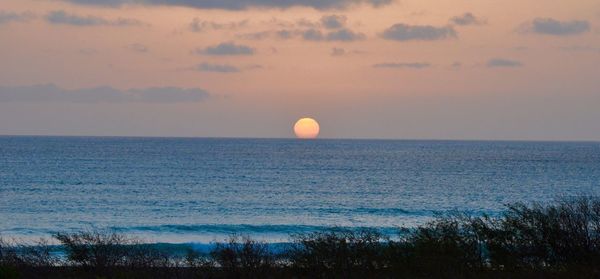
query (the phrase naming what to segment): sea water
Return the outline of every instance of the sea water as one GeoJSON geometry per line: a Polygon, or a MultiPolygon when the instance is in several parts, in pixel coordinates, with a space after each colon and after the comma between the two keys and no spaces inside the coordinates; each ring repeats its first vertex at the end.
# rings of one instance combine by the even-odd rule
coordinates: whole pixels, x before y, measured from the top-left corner
{"type": "Polygon", "coordinates": [[[336,140],[181,138],[55,137],[2,136],[0,140],[0,235],[21,238],[47,237],[57,232],[93,229],[108,229],[137,236],[151,242],[182,243],[192,242],[205,243],[223,239],[231,234],[247,235],[271,242],[287,241],[290,234],[309,232],[335,227],[357,228],[361,227],[376,228],[393,235],[399,227],[411,227],[426,222],[437,215],[457,210],[473,214],[499,214],[509,202],[545,202],[564,197],[600,194],[600,143],[592,142],[427,141],[419,140],[336,140]]]}

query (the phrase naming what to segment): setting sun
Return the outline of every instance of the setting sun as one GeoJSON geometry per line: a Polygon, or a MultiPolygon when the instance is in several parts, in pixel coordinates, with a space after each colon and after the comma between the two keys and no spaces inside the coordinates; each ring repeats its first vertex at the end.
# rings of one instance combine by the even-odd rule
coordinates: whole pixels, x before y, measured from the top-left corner
{"type": "Polygon", "coordinates": [[[298,138],[307,139],[312,139],[317,138],[317,137],[319,133],[320,129],[319,125],[317,121],[311,118],[301,118],[295,123],[294,127],[294,131],[296,135],[298,138]]]}

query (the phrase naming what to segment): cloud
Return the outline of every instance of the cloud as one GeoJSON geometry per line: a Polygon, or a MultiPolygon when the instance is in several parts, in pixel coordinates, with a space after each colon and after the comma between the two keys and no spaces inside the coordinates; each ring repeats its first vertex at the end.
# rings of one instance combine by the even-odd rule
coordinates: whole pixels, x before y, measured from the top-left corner
{"type": "Polygon", "coordinates": [[[468,12],[462,15],[453,17],[449,21],[454,24],[463,26],[472,25],[480,25],[485,24],[485,20],[479,18],[475,16],[472,13],[468,12]]]}
{"type": "Polygon", "coordinates": [[[381,35],[384,39],[400,41],[419,40],[431,41],[432,40],[440,40],[449,38],[453,38],[457,36],[455,30],[451,26],[439,27],[432,26],[428,25],[410,25],[399,23],[395,24],[384,31],[381,35]]]}
{"type": "Polygon", "coordinates": [[[549,18],[535,18],[532,22],[525,24],[521,31],[526,32],[531,32],[539,34],[559,36],[567,36],[581,34],[587,32],[591,29],[588,21],[579,20],[565,21],[560,21],[555,19],[549,18]]]}
{"type": "Polygon", "coordinates": [[[241,39],[256,40],[261,40],[270,37],[273,33],[273,31],[258,31],[260,32],[256,32],[237,34],[236,37],[241,39]]]}
{"type": "Polygon", "coordinates": [[[205,31],[209,29],[216,30],[222,30],[226,29],[231,30],[237,29],[248,25],[249,20],[241,20],[241,21],[221,23],[212,21],[203,21],[198,18],[194,18],[192,22],[190,23],[189,27],[192,32],[201,32],[205,31]]]}
{"type": "Polygon", "coordinates": [[[5,11],[0,11],[0,25],[7,24],[13,22],[24,22],[29,20],[33,18],[34,16],[33,14],[28,12],[20,13],[5,11]]]}
{"type": "Polygon", "coordinates": [[[111,21],[103,18],[92,16],[82,16],[74,14],[70,14],[62,10],[57,10],[49,13],[45,16],[46,21],[52,24],[59,24],[77,26],[137,26],[143,24],[139,21],[134,19],[120,18],[116,20],[111,21]]]}
{"type": "Polygon", "coordinates": [[[284,39],[289,39],[293,37],[293,36],[299,32],[296,31],[283,29],[281,30],[275,31],[274,33],[277,38],[284,39]]]}
{"type": "Polygon", "coordinates": [[[260,40],[272,37],[285,40],[294,38],[298,36],[307,41],[356,41],[365,39],[366,35],[362,33],[353,31],[349,29],[345,28],[327,32],[324,32],[316,28],[303,29],[283,29],[279,30],[263,31],[252,33],[238,34],[237,37],[243,39],[260,40]]]}
{"type": "MultiPolygon", "coordinates": [[[[298,19],[295,24],[298,26],[302,27],[315,28],[320,27],[320,23],[319,22],[315,22],[305,18],[300,18],[302,19],[298,19]]],[[[286,24],[288,25],[284,27],[292,27],[296,26],[292,23],[281,22],[281,24],[286,24]]]]}
{"type": "Polygon", "coordinates": [[[350,30],[345,28],[339,30],[333,31],[327,33],[323,33],[317,29],[309,29],[304,31],[302,35],[303,39],[310,41],[347,41],[345,42],[361,40],[366,37],[364,34],[350,30]]]}
{"type": "Polygon", "coordinates": [[[343,48],[333,47],[331,50],[330,55],[333,56],[338,56],[355,55],[359,55],[364,54],[367,52],[360,50],[347,50],[343,48]]]}
{"type": "Polygon", "coordinates": [[[101,18],[89,16],[85,17],[76,15],[68,14],[64,11],[53,11],[46,15],[46,19],[47,21],[53,24],[64,24],[81,26],[104,25],[108,24],[107,20],[101,18]]]}
{"type": "Polygon", "coordinates": [[[244,45],[238,45],[232,42],[225,42],[219,44],[215,46],[210,46],[206,48],[202,49],[197,49],[195,52],[198,54],[202,54],[218,56],[231,55],[252,55],[255,53],[255,49],[251,47],[244,45]]]}
{"type": "Polygon", "coordinates": [[[341,28],[345,26],[347,20],[346,16],[340,15],[327,15],[329,16],[324,16],[321,18],[321,22],[322,26],[328,29],[336,29],[341,28]]]}
{"type": "Polygon", "coordinates": [[[273,38],[285,40],[295,38],[300,38],[307,41],[356,41],[365,39],[366,35],[362,33],[345,27],[347,19],[346,16],[338,15],[325,15],[318,21],[313,21],[302,18],[295,21],[283,21],[276,18],[262,23],[270,25],[276,25],[284,28],[281,29],[273,29],[250,33],[237,34],[236,37],[243,39],[260,40],[268,38],[273,38]]]}
{"type": "Polygon", "coordinates": [[[328,33],[325,37],[327,41],[355,41],[364,39],[366,37],[365,35],[361,33],[355,32],[346,28],[344,28],[339,30],[328,33]]]}
{"type": "MultiPolygon", "coordinates": [[[[298,30],[284,29],[279,30],[269,30],[250,33],[237,34],[236,37],[241,39],[256,40],[261,40],[273,37],[277,39],[288,40],[300,35],[303,35],[305,31],[298,30]]],[[[321,36],[314,39],[318,40],[322,39],[322,34],[319,35],[321,36]]],[[[321,32],[315,29],[319,33],[321,32]]]]}
{"type": "MultiPolygon", "coordinates": [[[[295,25],[294,21],[286,20],[275,17],[273,17],[267,20],[263,20],[259,21],[260,24],[268,26],[273,26],[281,28],[290,28],[295,26],[295,25]]],[[[299,26],[302,22],[311,22],[303,18],[301,18],[296,21],[299,26]]]]}
{"type": "Polygon", "coordinates": [[[227,73],[234,73],[242,71],[237,67],[232,65],[224,64],[201,63],[194,69],[201,72],[206,72],[227,73]]]}
{"type": "Polygon", "coordinates": [[[320,10],[335,9],[344,9],[357,4],[367,4],[376,7],[382,6],[391,3],[393,0],[288,0],[284,1],[268,0],[62,0],[69,2],[78,4],[117,7],[128,4],[151,5],[156,5],[177,6],[204,9],[246,10],[252,8],[271,8],[284,9],[294,7],[308,7],[320,10]]]}
{"type": "Polygon", "coordinates": [[[305,31],[304,31],[302,35],[302,36],[305,40],[312,41],[320,41],[324,39],[324,36],[322,32],[316,29],[309,29],[305,31]]]}
{"type": "Polygon", "coordinates": [[[416,69],[420,69],[427,68],[431,67],[431,64],[427,63],[422,63],[414,62],[412,63],[384,63],[374,64],[373,67],[376,68],[401,68],[416,69]]]}
{"type": "Polygon", "coordinates": [[[109,25],[118,26],[140,26],[145,24],[140,21],[135,19],[123,18],[118,18],[117,20],[111,21],[110,20],[109,25]]]}
{"type": "Polygon", "coordinates": [[[511,67],[520,67],[524,65],[521,62],[514,60],[499,58],[494,58],[487,61],[486,66],[489,68],[511,67]]]}
{"type": "Polygon", "coordinates": [[[205,100],[211,96],[207,91],[197,88],[157,87],[138,89],[121,90],[105,86],[72,90],[64,89],[52,84],[12,87],[6,87],[0,86],[0,102],[62,102],[85,103],[127,103],[131,102],[150,103],[166,103],[189,102],[197,102],[205,100]]]}

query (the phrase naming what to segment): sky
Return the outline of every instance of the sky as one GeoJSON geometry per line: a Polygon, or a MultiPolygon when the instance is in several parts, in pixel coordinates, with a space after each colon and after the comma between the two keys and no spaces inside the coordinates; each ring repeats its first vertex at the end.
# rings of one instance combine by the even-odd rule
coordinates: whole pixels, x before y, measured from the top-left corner
{"type": "Polygon", "coordinates": [[[222,0],[0,0],[0,135],[180,136],[185,137],[293,137],[293,123],[301,117],[311,117],[319,121],[322,138],[518,140],[600,140],[600,0],[522,0],[222,0]]]}

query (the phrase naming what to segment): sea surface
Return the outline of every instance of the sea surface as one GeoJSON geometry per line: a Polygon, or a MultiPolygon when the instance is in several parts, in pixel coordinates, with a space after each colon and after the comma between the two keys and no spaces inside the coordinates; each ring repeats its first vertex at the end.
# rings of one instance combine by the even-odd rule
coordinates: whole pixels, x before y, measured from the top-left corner
{"type": "Polygon", "coordinates": [[[247,235],[270,242],[285,242],[290,234],[308,232],[334,227],[373,227],[394,235],[399,227],[412,227],[427,221],[436,215],[455,210],[466,211],[472,214],[499,214],[506,204],[516,202],[550,201],[558,197],[600,194],[600,142],[521,142],[467,141],[239,139],[177,138],[59,137],[0,136],[0,235],[21,238],[46,237],[60,231],[78,231],[84,229],[109,229],[134,235],[150,242],[181,243],[207,243],[225,238],[232,233],[247,235]]]}

